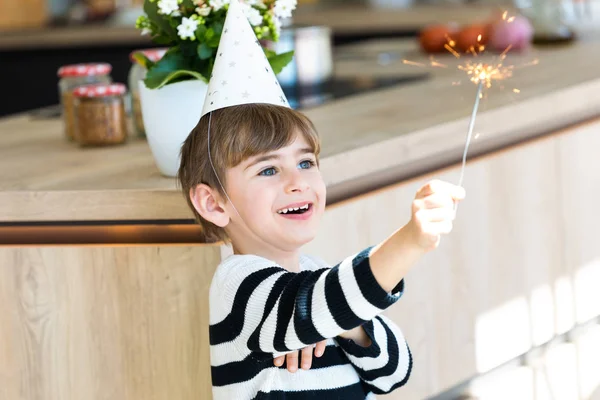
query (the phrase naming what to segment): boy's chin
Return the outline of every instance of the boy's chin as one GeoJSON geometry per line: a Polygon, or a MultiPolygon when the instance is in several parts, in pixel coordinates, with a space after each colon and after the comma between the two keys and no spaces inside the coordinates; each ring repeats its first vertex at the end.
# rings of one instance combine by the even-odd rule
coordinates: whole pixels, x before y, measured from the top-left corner
{"type": "Polygon", "coordinates": [[[315,232],[307,232],[303,234],[298,234],[298,235],[294,237],[294,243],[297,247],[301,247],[313,241],[317,236],[317,231],[313,231],[315,232]]]}

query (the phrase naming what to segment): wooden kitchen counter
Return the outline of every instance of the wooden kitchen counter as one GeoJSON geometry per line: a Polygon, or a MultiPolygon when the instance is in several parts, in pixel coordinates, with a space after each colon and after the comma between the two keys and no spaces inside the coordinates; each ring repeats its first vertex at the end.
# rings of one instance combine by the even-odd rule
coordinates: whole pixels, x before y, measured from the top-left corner
{"type": "MultiPolygon", "coordinates": [[[[191,219],[191,215],[174,179],[160,176],[145,140],[135,139],[120,147],[82,149],[64,140],[61,119],[34,120],[27,114],[0,120],[0,221],[13,223],[40,221],[164,220],[191,219]]],[[[343,99],[305,111],[319,129],[323,141],[322,170],[327,185],[329,204],[459,161],[462,156],[468,120],[474,102],[475,86],[467,81],[463,73],[454,68],[456,61],[451,57],[439,57],[451,67],[425,70],[432,73],[431,79],[343,99]],[[462,78],[463,85],[453,86],[452,82],[462,78]]],[[[597,67],[600,62],[600,41],[589,38],[573,45],[561,48],[536,50],[530,54],[509,56],[509,61],[519,66],[539,57],[539,65],[516,70],[513,78],[505,82],[505,89],[493,88],[482,102],[475,129],[478,137],[471,145],[469,157],[494,150],[600,115],[600,78],[597,67]],[[513,87],[521,89],[518,95],[512,92],[513,87]]],[[[401,57],[417,61],[427,60],[416,49],[413,41],[386,41],[352,46],[338,54],[337,76],[392,76],[401,73],[423,73],[424,69],[402,64],[401,57]],[[377,65],[376,54],[386,52],[401,58],[388,65],[377,65]]]]}

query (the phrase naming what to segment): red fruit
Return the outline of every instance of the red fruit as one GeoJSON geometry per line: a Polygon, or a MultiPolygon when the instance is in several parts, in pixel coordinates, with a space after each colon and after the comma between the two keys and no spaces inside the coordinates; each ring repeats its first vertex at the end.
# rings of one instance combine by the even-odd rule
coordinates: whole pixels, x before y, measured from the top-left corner
{"type": "Polygon", "coordinates": [[[489,37],[489,26],[486,24],[472,24],[461,29],[456,36],[456,49],[461,52],[469,52],[472,46],[475,51],[479,51],[479,46],[483,45],[484,46],[486,45],[489,37]]]}
{"type": "Polygon", "coordinates": [[[454,30],[448,26],[444,25],[435,25],[424,28],[419,35],[419,42],[421,47],[425,52],[432,53],[437,53],[445,51],[444,46],[454,34],[454,30]]]}

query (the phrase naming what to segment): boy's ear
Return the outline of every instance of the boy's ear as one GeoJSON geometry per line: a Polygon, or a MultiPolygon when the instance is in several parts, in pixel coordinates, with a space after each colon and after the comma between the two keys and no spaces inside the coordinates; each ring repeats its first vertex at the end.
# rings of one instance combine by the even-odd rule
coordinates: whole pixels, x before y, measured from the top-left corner
{"type": "Polygon", "coordinates": [[[222,228],[228,224],[230,219],[227,212],[220,202],[220,197],[215,190],[205,184],[199,184],[189,190],[190,199],[196,210],[204,219],[222,228]]]}

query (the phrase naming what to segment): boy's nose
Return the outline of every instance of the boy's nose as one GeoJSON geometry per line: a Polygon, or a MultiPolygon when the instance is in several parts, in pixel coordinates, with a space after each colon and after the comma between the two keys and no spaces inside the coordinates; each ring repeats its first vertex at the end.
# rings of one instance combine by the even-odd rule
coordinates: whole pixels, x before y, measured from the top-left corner
{"type": "Polygon", "coordinates": [[[300,172],[296,172],[290,174],[289,178],[286,184],[286,193],[301,192],[305,192],[309,187],[308,182],[302,177],[300,172]]]}

